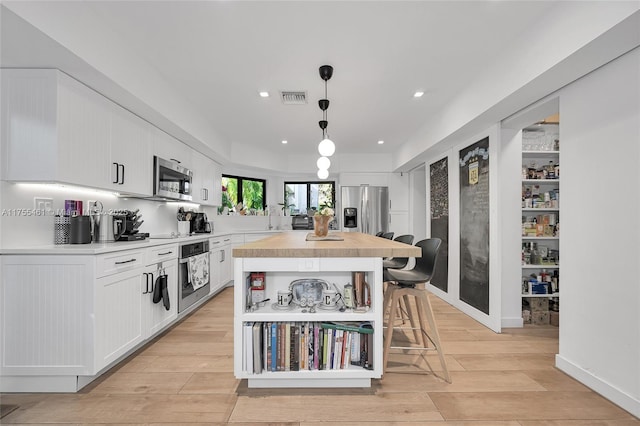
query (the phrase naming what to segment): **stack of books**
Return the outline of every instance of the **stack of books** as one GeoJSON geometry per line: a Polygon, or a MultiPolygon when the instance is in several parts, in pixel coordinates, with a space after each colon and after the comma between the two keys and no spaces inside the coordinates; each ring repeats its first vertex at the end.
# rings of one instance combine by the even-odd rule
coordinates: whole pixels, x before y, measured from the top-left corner
{"type": "Polygon", "coordinates": [[[244,324],[243,335],[245,348],[242,368],[250,374],[259,374],[264,371],[271,372],[312,370],[340,370],[355,367],[369,369],[373,369],[373,328],[371,323],[343,322],[249,322],[244,324]]]}

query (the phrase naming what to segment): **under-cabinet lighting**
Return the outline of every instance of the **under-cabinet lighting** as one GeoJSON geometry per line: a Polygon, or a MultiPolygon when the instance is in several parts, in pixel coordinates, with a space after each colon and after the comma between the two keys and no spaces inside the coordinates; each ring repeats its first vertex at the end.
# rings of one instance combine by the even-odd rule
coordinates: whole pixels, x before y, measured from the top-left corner
{"type": "Polygon", "coordinates": [[[52,190],[60,192],[68,192],[70,191],[91,196],[111,197],[116,198],[120,196],[119,192],[114,192],[97,189],[65,184],[51,183],[30,183],[20,182],[15,184],[24,189],[36,191],[48,190],[52,190]]]}
{"type": "Polygon", "coordinates": [[[178,201],[166,201],[167,206],[168,205],[180,207],[191,208],[199,208],[200,204],[190,202],[178,201]]]}

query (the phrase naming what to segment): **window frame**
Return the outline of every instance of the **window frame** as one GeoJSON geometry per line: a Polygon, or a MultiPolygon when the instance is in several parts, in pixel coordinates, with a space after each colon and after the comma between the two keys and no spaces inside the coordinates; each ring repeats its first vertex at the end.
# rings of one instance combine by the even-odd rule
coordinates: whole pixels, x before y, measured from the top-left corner
{"type": "MultiPolygon", "coordinates": [[[[306,185],[307,201],[309,205],[311,202],[311,185],[316,184],[332,184],[331,196],[332,195],[333,204],[332,208],[336,209],[335,208],[336,202],[336,181],[330,181],[322,180],[314,181],[305,180],[301,181],[285,181],[283,185],[283,199],[286,203],[286,187],[288,184],[295,185],[306,185]]],[[[307,211],[311,207],[307,205],[307,211]]]]}
{"type": "Polygon", "coordinates": [[[243,191],[243,180],[253,181],[262,183],[262,210],[265,210],[266,206],[267,183],[266,179],[255,178],[251,177],[226,174],[222,173],[222,178],[237,179],[238,183],[238,198],[237,203],[242,203],[246,207],[244,202],[243,191]]]}

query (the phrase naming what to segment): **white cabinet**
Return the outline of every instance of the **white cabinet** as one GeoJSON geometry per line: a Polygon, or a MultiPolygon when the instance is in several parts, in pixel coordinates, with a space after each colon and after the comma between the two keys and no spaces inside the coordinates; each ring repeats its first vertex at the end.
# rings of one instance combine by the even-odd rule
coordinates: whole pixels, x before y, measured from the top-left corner
{"type": "Polygon", "coordinates": [[[163,159],[176,162],[187,168],[191,168],[191,157],[192,151],[190,147],[163,131],[153,126],[150,133],[150,145],[151,155],[157,156],[163,159]]]}
{"type": "Polygon", "coordinates": [[[152,166],[150,160],[150,124],[116,104],[112,104],[111,155],[111,177],[110,182],[113,190],[129,194],[152,195],[152,166]]]}
{"type": "MultiPolygon", "coordinates": [[[[237,378],[248,379],[248,387],[370,387],[372,378],[382,377],[382,339],[383,335],[382,288],[382,258],[281,258],[235,258],[234,327],[234,373],[237,378]],[[254,351],[245,330],[255,325],[262,327],[277,324],[317,324],[331,322],[344,322],[355,324],[370,323],[373,329],[371,345],[368,349],[372,360],[369,368],[348,364],[343,368],[317,368],[313,366],[306,369],[273,371],[266,364],[263,350],[254,351]],[[370,310],[363,312],[315,309],[315,313],[294,304],[291,309],[280,310],[272,306],[278,296],[278,290],[289,290],[291,283],[299,279],[320,279],[336,284],[341,293],[345,284],[352,282],[352,271],[364,272],[366,281],[370,287],[370,310]],[[250,290],[247,286],[249,274],[256,271],[264,272],[265,296],[273,302],[253,309],[248,304],[250,290]],[[256,363],[263,367],[254,372],[254,361],[262,355],[262,361],[256,363]]],[[[285,340],[283,354],[295,355],[295,350],[287,353],[285,340]]],[[[264,341],[264,334],[257,339],[258,344],[264,341]]]]}
{"type": "Polygon", "coordinates": [[[76,392],[108,367],[126,356],[177,320],[178,293],[177,282],[178,244],[166,245],[96,255],[1,255],[0,307],[4,319],[0,323],[0,373],[4,379],[0,381],[0,392],[76,392]],[[153,291],[160,274],[166,274],[170,308],[166,309],[163,303],[153,303],[153,291]]]}
{"type": "Polygon", "coordinates": [[[95,338],[96,350],[96,370],[98,371],[125,354],[139,343],[143,341],[145,337],[143,327],[143,305],[141,280],[142,268],[136,268],[128,271],[99,278],[96,283],[96,334],[95,338]]]}
{"type": "Polygon", "coordinates": [[[141,277],[142,281],[142,297],[144,336],[146,338],[150,338],[172,323],[177,317],[178,296],[177,281],[177,259],[173,259],[159,264],[147,266],[144,270],[141,277]],[[168,297],[169,299],[169,309],[167,309],[162,298],[158,303],[153,303],[153,297],[156,290],[156,286],[159,285],[158,278],[166,275],[168,297]]]}
{"type": "Polygon", "coordinates": [[[2,73],[2,152],[5,180],[22,181],[54,181],[102,188],[110,177],[110,142],[111,119],[107,100],[87,87],[56,70],[30,70],[4,69],[2,73]]]}
{"type": "MultiPolygon", "coordinates": [[[[389,173],[389,199],[390,205],[389,207],[390,211],[408,211],[409,207],[409,173],[389,173]]],[[[397,231],[395,235],[399,235],[397,231]]]]}
{"type": "Polygon", "coordinates": [[[221,204],[221,174],[218,164],[196,151],[193,151],[191,158],[192,162],[190,167],[193,172],[193,201],[200,204],[212,206],[221,204]]]}
{"type": "Polygon", "coordinates": [[[232,244],[232,235],[226,235],[210,239],[211,267],[211,274],[212,282],[210,288],[210,294],[216,293],[222,288],[226,286],[233,278],[232,244]]]}
{"type": "Polygon", "coordinates": [[[12,69],[2,71],[2,149],[5,180],[62,182],[144,196],[151,195],[151,177],[149,161],[149,130],[152,126],[91,89],[59,71],[47,69],[12,69]]]}

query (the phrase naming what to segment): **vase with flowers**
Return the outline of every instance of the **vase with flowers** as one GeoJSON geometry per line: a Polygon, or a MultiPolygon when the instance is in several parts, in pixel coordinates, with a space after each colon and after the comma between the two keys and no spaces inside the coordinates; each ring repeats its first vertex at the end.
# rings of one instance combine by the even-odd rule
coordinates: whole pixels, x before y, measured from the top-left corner
{"type": "Polygon", "coordinates": [[[314,235],[320,237],[324,237],[328,235],[329,223],[333,220],[334,214],[334,210],[329,207],[324,207],[319,211],[314,214],[314,235]]]}

